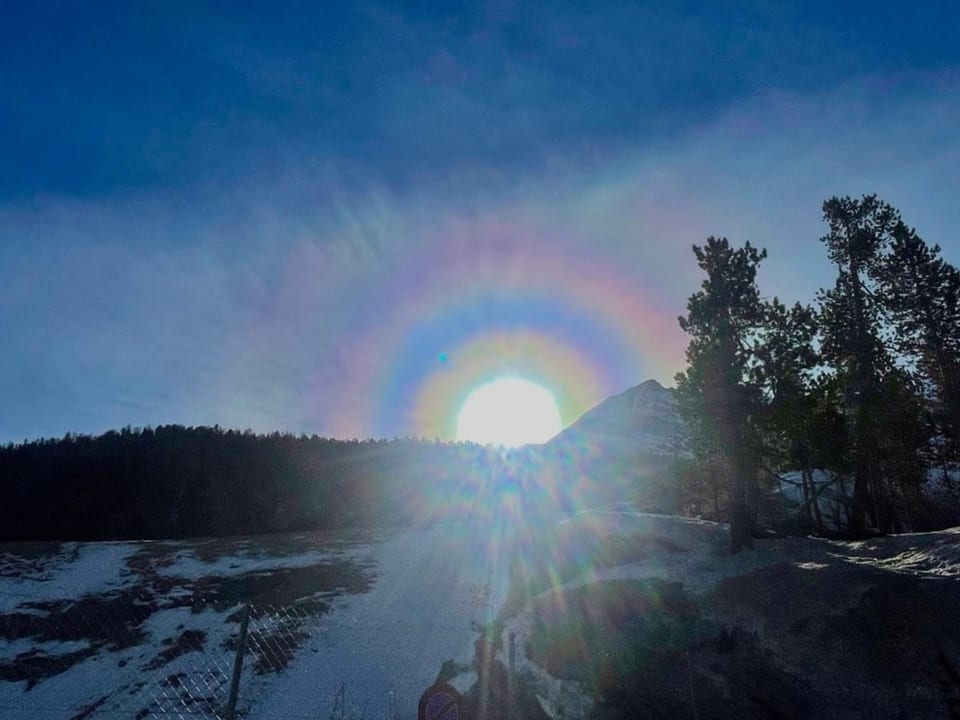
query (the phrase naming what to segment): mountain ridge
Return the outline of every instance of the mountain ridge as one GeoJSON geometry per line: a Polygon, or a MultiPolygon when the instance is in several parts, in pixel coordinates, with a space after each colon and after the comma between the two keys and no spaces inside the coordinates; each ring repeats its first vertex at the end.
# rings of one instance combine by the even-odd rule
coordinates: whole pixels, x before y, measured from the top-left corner
{"type": "Polygon", "coordinates": [[[555,449],[569,444],[607,450],[628,451],[631,455],[644,454],[674,456],[681,450],[690,434],[678,413],[673,389],[664,387],[656,379],[649,379],[620,393],[611,396],[581,415],[576,421],[552,438],[546,445],[555,449]]]}

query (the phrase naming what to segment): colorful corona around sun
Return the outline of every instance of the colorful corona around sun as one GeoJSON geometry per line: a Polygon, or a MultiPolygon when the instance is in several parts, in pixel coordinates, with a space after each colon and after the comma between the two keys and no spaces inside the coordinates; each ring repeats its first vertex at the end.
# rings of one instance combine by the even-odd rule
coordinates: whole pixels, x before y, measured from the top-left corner
{"type": "MultiPolygon", "coordinates": [[[[518,377],[540,385],[554,395],[564,427],[602,399],[647,376],[666,375],[679,364],[680,333],[670,312],[630,277],[578,247],[578,239],[540,232],[531,222],[460,221],[439,224],[401,252],[380,286],[352,314],[354,320],[335,341],[334,350],[342,360],[342,373],[335,384],[316,382],[317,390],[304,393],[301,410],[309,416],[312,402],[337,409],[330,434],[337,437],[391,437],[402,435],[454,441],[458,411],[472,390],[499,377],[518,377]]],[[[291,284],[306,284],[311,267],[318,267],[316,282],[351,283],[350,274],[322,275],[328,258],[311,246],[298,257],[289,258],[291,284]]]]}

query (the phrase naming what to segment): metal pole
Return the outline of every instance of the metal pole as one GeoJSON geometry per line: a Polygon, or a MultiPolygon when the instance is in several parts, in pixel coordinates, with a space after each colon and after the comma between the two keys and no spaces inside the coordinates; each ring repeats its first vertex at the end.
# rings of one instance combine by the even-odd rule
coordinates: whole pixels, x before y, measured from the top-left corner
{"type": "Polygon", "coordinates": [[[242,608],[241,614],[239,635],[229,693],[228,699],[224,715],[224,720],[234,720],[239,689],[240,677],[242,672],[243,660],[248,629],[249,617],[249,603],[242,608]]]}
{"type": "Polygon", "coordinates": [[[516,692],[515,669],[515,657],[516,653],[515,632],[510,632],[508,638],[508,701],[508,708],[511,718],[516,717],[516,692]]]}

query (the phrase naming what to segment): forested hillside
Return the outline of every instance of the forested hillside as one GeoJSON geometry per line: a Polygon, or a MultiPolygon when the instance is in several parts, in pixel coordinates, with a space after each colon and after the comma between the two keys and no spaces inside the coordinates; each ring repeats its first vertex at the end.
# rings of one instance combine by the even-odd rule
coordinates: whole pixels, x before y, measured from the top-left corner
{"type": "MultiPolygon", "coordinates": [[[[522,450],[507,456],[500,450],[465,444],[458,445],[409,440],[377,441],[344,441],[276,433],[264,435],[205,427],[164,426],[156,428],[115,430],[97,437],[74,435],[13,445],[0,449],[0,537],[4,539],[91,539],[185,537],[260,533],[353,526],[417,523],[466,516],[480,507],[492,513],[530,479],[518,469],[522,450]]],[[[523,495],[532,503],[537,493],[528,487],[523,495]]]]}

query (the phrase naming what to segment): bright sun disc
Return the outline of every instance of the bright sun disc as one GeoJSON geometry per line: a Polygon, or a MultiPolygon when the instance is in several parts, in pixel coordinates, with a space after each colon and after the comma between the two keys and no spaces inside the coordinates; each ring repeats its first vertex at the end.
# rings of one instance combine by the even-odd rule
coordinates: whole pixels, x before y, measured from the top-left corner
{"type": "Polygon", "coordinates": [[[519,378],[501,378],[480,386],[473,390],[462,405],[457,418],[457,440],[506,446],[546,442],[563,428],[557,403],[551,393],[539,384],[519,378]]]}

